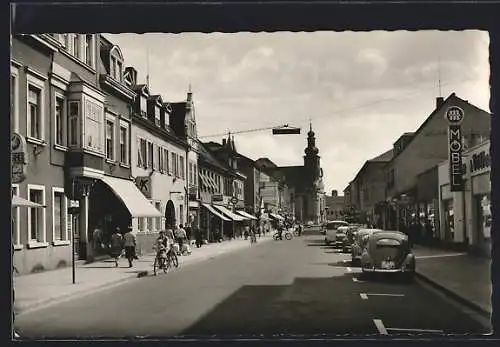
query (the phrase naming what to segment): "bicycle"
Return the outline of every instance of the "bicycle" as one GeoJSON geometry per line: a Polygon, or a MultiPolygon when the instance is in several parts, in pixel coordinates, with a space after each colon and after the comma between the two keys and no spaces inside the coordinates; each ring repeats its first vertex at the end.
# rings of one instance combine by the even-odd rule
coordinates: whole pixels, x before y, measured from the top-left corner
{"type": "MultiPolygon", "coordinates": [[[[287,230],[282,232],[282,236],[287,240],[291,240],[293,237],[293,233],[291,231],[287,230]]],[[[277,233],[273,234],[273,238],[275,241],[280,240],[279,236],[279,232],[275,232],[277,233]]]]}
{"type": "Polygon", "coordinates": [[[163,270],[164,273],[168,273],[169,270],[173,267],[177,268],[179,265],[179,263],[177,255],[172,246],[167,252],[165,248],[157,252],[154,262],[153,267],[154,267],[153,272],[156,277],[158,270],[163,270]]]}

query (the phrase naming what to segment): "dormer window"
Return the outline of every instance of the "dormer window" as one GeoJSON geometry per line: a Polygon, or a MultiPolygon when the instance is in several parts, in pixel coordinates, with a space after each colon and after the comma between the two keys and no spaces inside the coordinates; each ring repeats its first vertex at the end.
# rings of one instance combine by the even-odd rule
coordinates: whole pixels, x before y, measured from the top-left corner
{"type": "Polygon", "coordinates": [[[110,76],[118,82],[121,83],[123,82],[123,57],[118,47],[119,46],[115,46],[111,49],[110,54],[110,76]]]}
{"type": "Polygon", "coordinates": [[[157,104],[155,107],[155,124],[158,126],[160,126],[161,122],[160,124],[161,110],[160,108],[157,104]]]}
{"type": "Polygon", "coordinates": [[[147,97],[145,95],[141,95],[140,100],[140,112],[143,117],[146,117],[147,113],[147,97]]]}

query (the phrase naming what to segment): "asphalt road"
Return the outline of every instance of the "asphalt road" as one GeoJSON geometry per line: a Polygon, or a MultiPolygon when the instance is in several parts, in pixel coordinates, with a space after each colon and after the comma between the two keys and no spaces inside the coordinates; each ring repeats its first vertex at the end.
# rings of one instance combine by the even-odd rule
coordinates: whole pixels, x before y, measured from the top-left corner
{"type": "Polygon", "coordinates": [[[230,337],[255,335],[271,337],[290,335],[353,336],[411,334],[475,334],[487,332],[487,328],[467,311],[435,292],[417,282],[406,284],[389,278],[357,280],[359,269],[349,265],[349,255],[324,246],[320,235],[304,235],[289,241],[274,241],[258,244],[254,247],[216,257],[201,263],[154,277],[146,277],[110,289],[16,317],[16,328],[22,337],[30,338],[165,337],[202,337],[207,336],[230,337]]]}

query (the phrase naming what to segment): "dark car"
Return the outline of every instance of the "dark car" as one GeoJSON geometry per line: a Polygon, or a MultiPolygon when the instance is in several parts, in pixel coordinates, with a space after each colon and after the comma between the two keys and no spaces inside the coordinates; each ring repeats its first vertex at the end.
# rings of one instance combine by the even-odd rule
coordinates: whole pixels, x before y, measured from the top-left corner
{"type": "Polygon", "coordinates": [[[347,253],[351,252],[352,248],[353,243],[354,244],[357,233],[359,229],[359,227],[355,226],[349,226],[346,232],[346,236],[343,241],[342,247],[342,251],[343,253],[347,253]]]}
{"type": "Polygon", "coordinates": [[[412,280],[415,272],[416,264],[415,257],[410,248],[407,235],[398,231],[383,231],[370,234],[365,247],[361,256],[361,268],[363,273],[395,273],[403,275],[408,280],[412,280]]]}

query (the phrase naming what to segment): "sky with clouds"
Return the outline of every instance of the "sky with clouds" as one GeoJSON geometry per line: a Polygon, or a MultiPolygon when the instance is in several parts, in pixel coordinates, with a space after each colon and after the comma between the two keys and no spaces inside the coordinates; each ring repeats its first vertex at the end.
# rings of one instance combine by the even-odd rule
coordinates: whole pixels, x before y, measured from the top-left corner
{"type": "MultiPolygon", "coordinates": [[[[310,118],[320,152],[326,192],[337,189],[341,193],[366,161],[388,150],[402,133],[416,130],[435,108],[435,98],[440,95],[439,80],[441,80],[441,95],[445,97],[454,92],[460,97],[489,112],[489,90],[488,33],[479,31],[423,31],[419,32],[399,31],[395,32],[373,31],[374,32],[254,33],[113,34],[104,35],[122,49],[126,66],[134,66],[138,71],[138,79],[143,84],[149,71],[151,93],[162,95],[164,101],[178,101],[185,100],[188,87],[191,83],[195,104],[199,136],[206,136],[287,124],[303,128],[301,135],[273,136],[269,130],[235,134],[235,143],[239,152],[253,159],[268,157],[278,165],[302,165],[310,118]]],[[[221,141],[223,135],[201,139],[205,141],[221,141]]]]}

